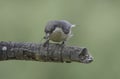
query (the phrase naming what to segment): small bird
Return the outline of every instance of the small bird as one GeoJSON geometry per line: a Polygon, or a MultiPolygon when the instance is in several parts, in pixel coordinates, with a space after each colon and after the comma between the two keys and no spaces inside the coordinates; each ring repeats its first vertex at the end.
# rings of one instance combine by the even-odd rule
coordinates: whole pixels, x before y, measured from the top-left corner
{"type": "Polygon", "coordinates": [[[71,32],[71,28],[76,26],[74,25],[69,22],[65,20],[55,20],[53,21],[49,21],[46,26],[44,31],[45,33],[44,39],[46,39],[46,42],[44,44],[45,47],[48,43],[49,45],[49,40],[53,41],[54,42],[59,42],[57,43],[62,42],[62,44],[65,44],[65,40],[66,41],[72,36],[71,32]]]}

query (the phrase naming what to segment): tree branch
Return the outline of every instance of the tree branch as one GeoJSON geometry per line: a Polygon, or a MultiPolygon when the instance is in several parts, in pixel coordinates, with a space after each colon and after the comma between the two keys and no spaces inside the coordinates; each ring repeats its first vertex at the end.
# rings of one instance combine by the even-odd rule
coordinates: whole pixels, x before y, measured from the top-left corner
{"type": "Polygon", "coordinates": [[[76,62],[85,63],[89,63],[93,61],[93,58],[88,51],[88,49],[86,48],[77,47],[73,46],[64,46],[64,47],[58,44],[55,44],[51,43],[50,42],[49,47],[43,47],[43,44],[28,43],[22,42],[16,43],[18,42],[7,42],[1,41],[0,44],[0,61],[5,60],[32,60],[36,61],[49,62],[67,62],[69,63],[73,61],[76,62]]]}

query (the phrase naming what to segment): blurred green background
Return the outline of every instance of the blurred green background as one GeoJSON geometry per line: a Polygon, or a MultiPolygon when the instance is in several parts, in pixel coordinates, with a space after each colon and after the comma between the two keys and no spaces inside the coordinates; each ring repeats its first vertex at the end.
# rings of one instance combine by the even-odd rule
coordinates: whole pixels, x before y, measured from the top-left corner
{"type": "Polygon", "coordinates": [[[40,43],[40,41],[44,35],[44,31],[43,30],[46,23],[50,20],[60,20],[62,19],[70,21],[72,24],[76,24],[77,25],[73,30],[74,37],[69,40],[68,45],[87,47],[90,51],[92,55],[94,58],[94,62],[87,64],[76,63],[74,62],[70,64],[64,63],[50,63],[27,61],[1,61],[0,64],[0,79],[120,79],[120,51],[119,53],[120,47],[120,0],[0,0],[0,41],[4,41],[25,42],[31,42],[40,43]]]}

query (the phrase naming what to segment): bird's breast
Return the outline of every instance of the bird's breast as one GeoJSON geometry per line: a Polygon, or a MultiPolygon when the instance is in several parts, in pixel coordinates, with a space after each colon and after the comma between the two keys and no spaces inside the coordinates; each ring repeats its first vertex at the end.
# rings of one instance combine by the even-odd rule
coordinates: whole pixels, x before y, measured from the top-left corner
{"type": "Polygon", "coordinates": [[[55,42],[60,42],[66,40],[68,36],[67,34],[63,34],[65,33],[59,30],[58,30],[54,32],[50,35],[49,39],[55,42]]]}

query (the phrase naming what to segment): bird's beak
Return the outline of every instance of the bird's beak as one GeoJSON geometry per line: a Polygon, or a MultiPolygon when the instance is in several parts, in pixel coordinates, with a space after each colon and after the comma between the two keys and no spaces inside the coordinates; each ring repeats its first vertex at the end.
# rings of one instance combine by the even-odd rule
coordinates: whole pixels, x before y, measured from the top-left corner
{"type": "Polygon", "coordinates": [[[71,25],[72,28],[76,26],[77,25],[72,24],[74,25],[71,25]]]}

